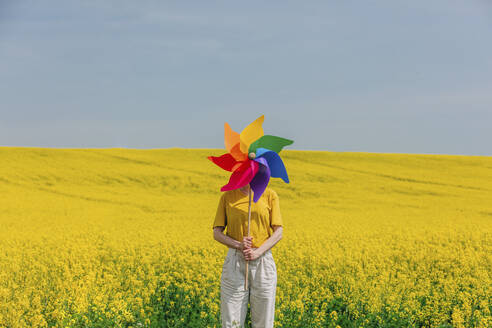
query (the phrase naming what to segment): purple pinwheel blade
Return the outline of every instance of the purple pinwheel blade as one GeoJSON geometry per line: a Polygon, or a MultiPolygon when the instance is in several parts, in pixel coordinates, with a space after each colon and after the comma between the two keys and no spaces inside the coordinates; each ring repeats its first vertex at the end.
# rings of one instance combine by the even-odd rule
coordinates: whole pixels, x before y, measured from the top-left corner
{"type": "Polygon", "coordinates": [[[256,203],[259,199],[265,190],[269,182],[271,174],[270,169],[268,163],[265,158],[260,157],[253,160],[258,162],[259,166],[258,170],[253,178],[250,182],[250,186],[254,193],[253,201],[256,203]]]}

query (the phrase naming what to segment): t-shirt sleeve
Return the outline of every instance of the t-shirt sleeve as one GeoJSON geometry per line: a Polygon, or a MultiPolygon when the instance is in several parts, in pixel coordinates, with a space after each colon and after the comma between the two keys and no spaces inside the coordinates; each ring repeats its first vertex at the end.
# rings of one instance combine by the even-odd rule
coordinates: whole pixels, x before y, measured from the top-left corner
{"type": "Polygon", "coordinates": [[[273,191],[272,195],[271,204],[271,226],[273,227],[274,225],[283,226],[282,217],[280,211],[279,197],[278,197],[277,193],[273,191]]]}
{"type": "Polygon", "coordinates": [[[218,227],[216,226],[221,226],[225,227],[227,224],[226,210],[225,193],[223,193],[220,198],[216,213],[215,219],[213,224],[213,228],[218,227]]]}

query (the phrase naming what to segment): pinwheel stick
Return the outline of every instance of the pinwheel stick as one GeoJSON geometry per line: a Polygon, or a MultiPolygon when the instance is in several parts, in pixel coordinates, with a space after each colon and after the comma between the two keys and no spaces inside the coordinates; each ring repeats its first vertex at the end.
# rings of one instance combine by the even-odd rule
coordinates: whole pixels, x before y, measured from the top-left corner
{"type": "MultiPolygon", "coordinates": [[[[248,216],[248,238],[250,235],[250,227],[251,209],[251,186],[249,189],[249,197],[248,216]]],[[[250,261],[246,260],[245,275],[245,290],[249,289],[248,288],[248,266],[249,262],[250,261]]]]}

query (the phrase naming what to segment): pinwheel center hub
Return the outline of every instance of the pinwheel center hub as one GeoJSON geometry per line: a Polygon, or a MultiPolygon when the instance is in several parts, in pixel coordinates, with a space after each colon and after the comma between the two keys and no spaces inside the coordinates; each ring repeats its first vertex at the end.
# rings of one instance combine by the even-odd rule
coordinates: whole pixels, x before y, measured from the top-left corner
{"type": "Polygon", "coordinates": [[[250,152],[252,153],[249,153],[248,157],[250,157],[248,158],[252,160],[255,159],[256,155],[254,152],[250,152]]]}

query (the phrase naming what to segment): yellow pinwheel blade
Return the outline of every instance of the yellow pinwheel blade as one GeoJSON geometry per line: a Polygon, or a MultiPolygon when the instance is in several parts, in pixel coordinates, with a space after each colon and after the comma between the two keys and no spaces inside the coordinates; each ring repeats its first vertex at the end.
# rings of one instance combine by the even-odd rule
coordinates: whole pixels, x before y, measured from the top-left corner
{"type": "Polygon", "coordinates": [[[240,134],[240,149],[243,153],[247,154],[250,144],[258,139],[263,136],[264,132],[263,131],[262,124],[264,120],[264,114],[250,124],[245,128],[243,130],[240,134]]]}

